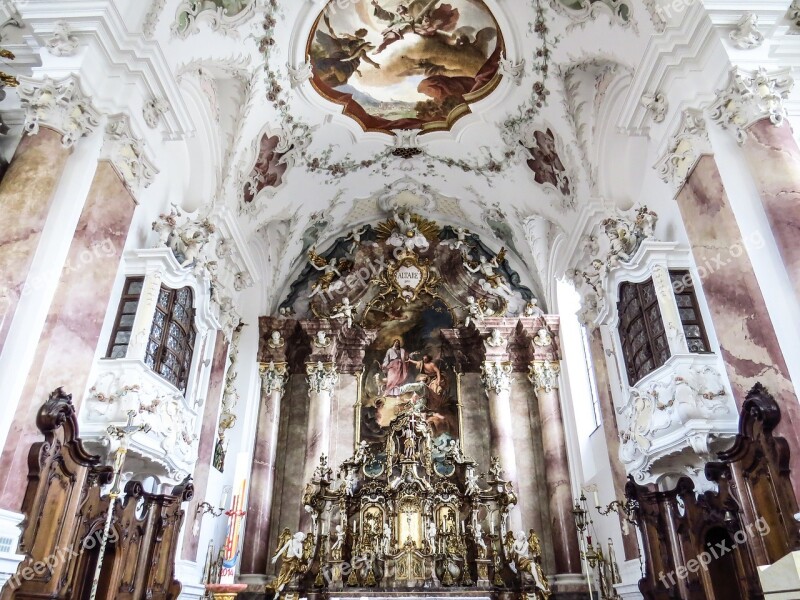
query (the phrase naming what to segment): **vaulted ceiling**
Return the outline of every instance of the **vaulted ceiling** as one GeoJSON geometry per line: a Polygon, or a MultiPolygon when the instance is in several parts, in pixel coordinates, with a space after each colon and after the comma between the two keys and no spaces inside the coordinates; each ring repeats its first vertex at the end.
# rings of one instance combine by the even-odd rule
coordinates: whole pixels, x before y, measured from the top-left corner
{"type": "Polygon", "coordinates": [[[238,210],[277,283],[288,277],[309,234],[322,246],[356,226],[382,217],[387,197],[401,192],[420,209],[451,224],[466,226],[510,250],[518,263],[536,264],[525,231],[542,231],[535,219],[547,221],[552,236],[576,224],[579,209],[610,193],[625,204],[633,202],[619,177],[602,178],[603,149],[614,135],[615,111],[635,65],[630,58],[641,55],[654,28],[648,9],[623,2],[582,2],[578,0],[453,0],[443,3],[359,0],[258,2],[216,0],[195,14],[188,2],[169,2],[154,18],[153,35],[161,41],[186,96],[206,109],[209,144],[196,147],[196,190],[238,210]],[[412,88],[436,80],[429,105],[449,103],[448,93],[467,96],[457,119],[441,119],[435,128],[411,120],[364,124],[341,100],[329,98],[332,86],[340,83],[374,115],[392,111],[386,100],[425,100],[412,88]],[[483,41],[484,60],[497,50],[487,84],[476,94],[472,85],[477,69],[467,59],[483,41]],[[393,23],[379,9],[396,15],[400,6],[408,8],[411,24],[393,23]],[[442,91],[441,82],[468,80],[461,92],[442,91]],[[393,26],[401,32],[395,40],[381,34],[393,26]],[[496,21],[496,36],[485,33],[496,21]],[[404,74],[400,60],[412,65],[404,74]],[[380,38],[391,39],[381,51],[380,38]],[[378,100],[367,93],[385,94],[378,100]]]}

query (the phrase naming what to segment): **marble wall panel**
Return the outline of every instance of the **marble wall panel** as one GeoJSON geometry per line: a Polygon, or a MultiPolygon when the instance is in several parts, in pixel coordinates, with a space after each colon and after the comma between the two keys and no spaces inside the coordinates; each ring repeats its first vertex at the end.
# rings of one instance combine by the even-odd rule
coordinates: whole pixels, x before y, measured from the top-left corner
{"type": "Polygon", "coordinates": [[[47,128],[42,128],[38,135],[23,137],[0,184],[0,259],[0,354],[3,348],[51,206],[51,202],[70,152],[62,147],[61,134],[47,128]]]}
{"type": "Polygon", "coordinates": [[[110,163],[101,162],[98,166],[71,244],[37,349],[35,357],[0,460],[0,508],[19,511],[27,477],[27,456],[30,446],[41,438],[34,421],[38,410],[51,391],[58,387],[73,395],[74,404],[79,409],[84,396],[103,324],[135,206],[135,202],[110,163]]]}
{"type": "Polygon", "coordinates": [[[750,127],[743,149],[772,229],[797,297],[800,299],[800,150],[794,138],[788,121],[779,127],[774,126],[769,119],[762,119],[750,127]]]}
{"type": "Polygon", "coordinates": [[[206,400],[203,412],[203,419],[198,448],[198,458],[193,476],[195,489],[194,499],[189,503],[187,510],[188,524],[184,532],[184,539],[181,555],[184,560],[197,561],[199,537],[194,535],[193,528],[193,521],[197,506],[205,501],[216,507],[217,498],[205,498],[208,487],[209,475],[212,468],[213,459],[217,438],[218,417],[223,394],[228,356],[229,345],[222,331],[217,331],[206,400]]]}
{"type": "Polygon", "coordinates": [[[742,234],[730,205],[716,162],[712,156],[703,156],[677,197],[697,264],[715,265],[714,269],[707,269],[700,283],[705,293],[721,352],[737,403],[741,407],[748,392],[756,382],[761,382],[775,397],[781,408],[783,418],[775,433],[787,439],[791,448],[791,465],[795,494],[800,498],[800,407],[776,336],[774,326],[769,315],[751,261],[745,251],[736,258],[730,249],[743,247],[742,234]]]}

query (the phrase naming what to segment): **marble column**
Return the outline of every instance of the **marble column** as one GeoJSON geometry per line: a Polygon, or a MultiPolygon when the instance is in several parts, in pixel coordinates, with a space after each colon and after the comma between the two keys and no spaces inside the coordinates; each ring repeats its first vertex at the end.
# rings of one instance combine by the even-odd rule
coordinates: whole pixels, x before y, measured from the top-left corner
{"type": "Polygon", "coordinates": [[[738,407],[743,405],[748,391],[759,381],[773,394],[781,408],[782,419],[775,433],[788,440],[791,450],[790,468],[795,494],[800,499],[800,408],[763,294],[747,252],[720,265],[715,259],[721,256],[731,256],[730,248],[744,248],[742,234],[731,207],[714,156],[704,155],[698,159],[676,197],[697,264],[716,264],[716,269],[708,270],[700,283],[707,301],[725,365],[738,407]]]}
{"type": "Polygon", "coordinates": [[[223,396],[225,376],[228,359],[229,344],[222,331],[217,331],[204,409],[198,448],[198,457],[193,476],[195,494],[187,509],[187,525],[184,529],[184,538],[181,553],[182,560],[197,561],[200,530],[194,527],[196,518],[202,520],[204,516],[196,514],[197,506],[205,501],[216,507],[218,502],[218,498],[207,498],[206,494],[211,471],[217,438],[217,421],[223,396]]]}
{"type": "MultiPolygon", "coordinates": [[[[1,354],[27,278],[47,217],[55,190],[70,152],[62,146],[60,134],[50,129],[41,129],[39,135],[23,137],[0,185],[0,209],[4,217],[0,220],[0,350],[1,354]]],[[[30,292],[35,294],[35,290],[31,287],[30,292]]]]}
{"type": "MultiPolygon", "coordinates": [[[[73,147],[83,137],[91,133],[98,124],[99,116],[81,91],[77,80],[73,75],[59,81],[48,79],[38,81],[22,78],[22,84],[18,90],[21,106],[25,113],[24,135],[0,184],[0,207],[3,217],[0,221],[0,355],[3,348],[26,282],[56,190],[73,147]]],[[[37,293],[31,287],[30,293],[37,293]]]]}
{"type": "MultiPolygon", "coordinates": [[[[503,469],[503,478],[509,481],[516,486],[518,481],[517,463],[512,430],[513,419],[510,402],[511,392],[511,377],[513,368],[510,362],[492,361],[485,361],[482,366],[482,380],[489,403],[491,456],[499,458],[503,469]]],[[[514,531],[521,529],[522,525],[518,509],[511,510],[509,528],[514,531]]]]}
{"type": "Polygon", "coordinates": [[[261,386],[261,398],[249,486],[247,517],[245,525],[245,537],[248,541],[243,550],[241,566],[241,573],[245,575],[266,576],[269,560],[270,521],[275,479],[279,429],[281,410],[281,403],[289,376],[287,364],[271,362],[260,366],[261,386]]]}
{"type": "Polygon", "coordinates": [[[724,128],[733,131],[745,157],[796,295],[800,300],[800,246],[797,242],[800,232],[800,149],[792,134],[784,104],[794,84],[788,70],[768,71],[764,68],[751,71],[734,68],[731,72],[728,87],[719,94],[719,99],[711,108],[711,118],[724,128]]]}
{"type": "MultiPolygon", "coordinates": [[[[481,378],[488,401],[489,407],[490,435],[490,449],[492,457],[499,458],[503,471],[503,478],[511,483],[518,490],[519,482],[517,461],[513,430],[513,416],[511,404],[512,377],[514,368],[509,351],[509,342],[515,328],[501,319],[486,319],[478,329],[483,339],[485,361],[481,364],[481,378]]],[[[508,526],[511,531],[522,530],[521,510],[516,506],[510,510],[508,526]]]]}
{"type": "Polygon", "coordinates": [[[534,386],[539,404],[542,438],[545,455],[545,465],[553,539],[553,547],[557,575],[580,574],[582,569],[581,565],[577,531],[572,510],[572,495],[566,437],[559,394],[559,385],[560,365],[558,361],[536,360],[531,363],[529,377],[534,386]]]}
{"type": "MultiPolygon", "coordinates": [[[[336,360],[339,337],[338,330],[328,321],[306,320],[300,322],[301,329],[309,336],[311,352],[306,361],[306,380],[308,385],[309,411],[306,441],[305,464],[303,472],[303,485],[310,482],[322,455],[330,458],[331,442],[331,420],[334,395],[339,379],[339,374],[336,360]]],[[[306,516],[303,510],[301,517],[306,516]]]]}
{"type": "Polygon", "coordinates": [[[119,120],[107,127],[103,157],[99,162],[71,243],[24,388],[0,460],[0,508],[16,511],[21,507],[27,475],[27,456],[31,445],[41,439],[35,424],[38,409],[53,389],[60,387],[73,394],[75,405],[79,409],[85,395],[101,332],[136,203],[134,192],[149,183],[152,172],[141,157],[140,142],[130,134],[120,137],[119,120]]]}
{"type": "MultiPolygon", "coordinates": [[[[608,451],[615,495],[616,499],[621,500],[625,498],[625,486],[627,482],[627,475],[624,465],[619,459],[620,438],[616,412],[614,406],[608,367],[605,357],[604,347],[600,328],[593,328],[589,337],[591,358],[594,371],[605,439],[608,451]]],[[[638,545],[635,528],[629,527],[627,535],[623,534],[623,544],[626,561],[639,557],[638,545]]],[[[620,516],[621,527],[624,517],[620,516]]]]}
{"type": "Polygon", "coordinates": [[[797,297],[800,301],[800,216],[800,149],[792,134],[791,126],[784,120],[782,125],[776,126],[767,117],[758,121],[748,128],[743,150],[780,252],[797,297]]]}
{"type": "Polygon", "coordinates": [[[306,442],[306,457],[303,482],[310,482],[316,468],[322,456],[329,456],[330,450],[330,427],[332,402],[339,376],[335,363],[318,363],[307,363],[306,368],[309,398],[309,408],[308,431],[306,442]]]}

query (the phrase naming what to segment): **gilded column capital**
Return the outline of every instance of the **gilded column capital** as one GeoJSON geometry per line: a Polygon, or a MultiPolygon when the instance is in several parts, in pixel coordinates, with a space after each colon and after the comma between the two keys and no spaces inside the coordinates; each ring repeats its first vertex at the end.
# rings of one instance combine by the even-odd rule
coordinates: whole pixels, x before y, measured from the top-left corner
{"type": "Polygon", "coordinates": [[[25,115],[24,130],[30,135],[37,135],[41,126],[49,127],[62,134],[62,145],[66,148],[71,148],[82,138],[93,132],[100,122],[100,115],[91,103],[91,99],[82,92],[78,78],[74,75],[70,75],[60,80],[54,80],[48,77],[42,80],[36,80],[28,78],[21,78],[21,85],[18,92],[25,115]]]}
{"type": "Polygon", "coordinates": [[[754,71],[749,71],[737,68],[731,70],[728,87],[718,92],[719,99],[710,107],[711,119],[725,129],[731,129],[735,134],[739,145],[743,144],[747,138],[746,129],[757,121],[767,118],[778,128],[783,124],[787,115],[784,103],[793,87],[794,81],[787,68],[770,73],[763,66],[754,71]]]}
{"type": "Polygon", "coordinates": [[[500,394],[506,392],[510,392],[512,382],[513,364],[508,361],[501,361],[485,361],[481,366],[481,380],[484,385],[487,394],[491,393],[500,394]]]}
{"type": "Polygon", "coordinates": [[[545,360],[541,361],[532,361],[529,367],[529,373],[528,377],[538,393],[540,391],[549,392],[559,388],[559,377],[561,370],[560,363],[556,361],[545,360]]]}
{"type": "Polygon", "coordinates": [[[334,363],[324,363],[320,361],[316,363],[306,363],[307,382],[309,386],[309,393],[315,393],[319,394],[325,392],[332,393],[334,390],[339,378],[338,370],[334,363]]]}
{"type": "Polygon", "coordinates": [[[288,383],[289,370],[286,362],[279,363],[272,362],[265,364],[260,364],[259,371],[262,383],[262,390],[265,395],[269,395],[276,393],[283,395],[287,381],[288,383]]]}

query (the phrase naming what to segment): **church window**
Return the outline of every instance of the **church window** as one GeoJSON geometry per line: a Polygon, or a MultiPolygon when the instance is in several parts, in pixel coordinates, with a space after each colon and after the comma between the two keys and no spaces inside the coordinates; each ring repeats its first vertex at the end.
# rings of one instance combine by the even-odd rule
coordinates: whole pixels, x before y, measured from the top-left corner
{"type": "Polygon", "coordinates": [[[117,359],[126,357],[134,321],[138,307],[144,281],[144,277],[130,277],[125,282],[113,330],[105,358],[117,359]]]}
{"type": "Polygon", "coordinates": [[[694,353],[710,353],[710,347],[699,307],[695,290],[691,276],[687,270],[681,271],[670,271],[672,285],[689,352],[694,353]]]}
{"type": "Polygon", "coordinates": [[[145,364],[155,372],[182,391],[186,390],[192,360],[195,338],[193,298],[192,290],[187,287],[175,290],[162,286],[160,290],[145,355],[145,364]]]}
{"type": "Polygon", "coordinates": [[[623,283],[620,289],[620,299],[618,305],[619,329],[627,375],[630,385],[634,385],[647,375],[665,364],[670,356],[670,352],[660,308],[654,285],[651,279],[641,283],[623,283]]]}

